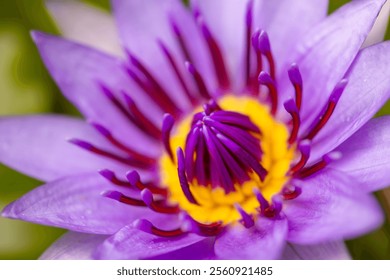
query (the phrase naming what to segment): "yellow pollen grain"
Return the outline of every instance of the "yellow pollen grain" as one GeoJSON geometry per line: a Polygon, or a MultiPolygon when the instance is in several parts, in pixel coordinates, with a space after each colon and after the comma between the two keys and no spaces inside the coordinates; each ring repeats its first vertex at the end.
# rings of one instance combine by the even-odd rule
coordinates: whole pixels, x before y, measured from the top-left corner
{"type": "MultiPolygon", "coordinates": [[[[258,189],[269,202],[273,195],[279,193],[288,180],[287,173],[294,155],[295,149],[288,145],[289,132],[284,124],[277,121],[269,112],[269,108],[261,104],[255,99],[247,97],[237,97],[229,95],[218,100],[218,104],[223,110],[230,111],[234,111],[248,116],[254,124],[258,126],[261,132],[260,142],[262,153],[261,165],[269,172],[266,178],[262,183],[256,174],[250,174],[251,179],[243,184],[235,186],[236,191],[226,194],[222,188],[212,189],[211,186],[200,186],[196,180],[189,182],[191,192],[199,205],[196,205],[189,202],[182,191],[178,177],[177,166],[172,162],[167,154],[163,155],[160,160],[160,175],[162,184],[168,187],[170,193],[169,200],[172,203],[176,203],[192,217],[199,222],[204,223],[210,223],[220,221],[227,225],[240,219],[240,215],[235,208],[234,204],[239,204],[247,213],[254,214],[258,212],[259,204],[253,192],[254,187],[258,189]]],[[[172,134],[171,141],[171,147],[174,152],[179,146],[184,150],[186,137],[191,128],[191,124],[194,113],[201,111],[199,107],[193,114],[180,122],[172,134]]]]}

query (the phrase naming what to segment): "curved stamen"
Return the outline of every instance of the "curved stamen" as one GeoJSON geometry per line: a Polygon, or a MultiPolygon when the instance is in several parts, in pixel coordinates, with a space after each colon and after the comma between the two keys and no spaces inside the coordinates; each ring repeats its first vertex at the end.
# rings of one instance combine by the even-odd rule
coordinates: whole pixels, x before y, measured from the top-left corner
{"type": "Polygon", "coordinates": [[[192,217],[185,213],[183,219],[182,229],[186,232],[191,232],[204,236],[215,236],[219,234],[222,230],[223,229],[222,224],[222,222],[215,222],[210,224],[206,224],[200,223],[194,220],[192,217]]]}
{"type": "Polygon", "coordinates": [[[140,176],[137,171],[131,171],[126,174],[126,177],[131,186],[137,189],[142,191],[142,190],[146,189],[150,190],[153,194],[161,195],[165,197],[168,195],[168,190],[163,188],[158,187],[152,183],[142,183],[140,179],[140,176]]]}
{"type": "Polygon", "coordinates": [[[133,222],[133,227],[145,232],[148,233],[158,236],[165,237],[176,237],[185,234],[185,232],[179,228],[178,229],[168,230],[163,230],[156,227],[150,222],[144,219],[140,219],[133,222]]]}
{"type": "Polygon", "coordinates": [[[159,201],[155,201],[153,195],[153,193],[149,190],[145,188],[141,192],[142,201],[152,210],[159,213],[170,214],[176,214],[180,212],[180,208],[177,206],[170,206],[163,204],[159,201]]]}
{"type": "Polygon", "coordinates": [[[269,203],[264,197],[260,191],[256,188],[254,188],[253,191],[254,195],[255,193],[256,198],[258,201],[260,205],[260,212],[262,213],[270,206],[269,203]]]}
{"type": "Polygon", "coordinates": [[[280,196],[278,195],[276,195],[272,197],[272,204],[264,210],[261,214],[266,217],[269,218],[273,218],[278,217],[282,209],[282,201],[280,196]]]}
{"type": "Polygon", "coordinates": [[[299,187],[291,185],[287,186],[288,187],[283,188],[282,192],[282,196],[284,200],[291,200],[296,198],[302,193],[302,189],[299,187]]]}
{"type": "Polygon", "coordinates": [[[302,169],[306,164],[310,156],[310,146],[311,142],[308,140],[303,140],[299,145],[299,150],[301,154],[301,157],[299,161],[292,167],[291,167],[289,172],[290,174],[294,174],[302,169]]]}
{"type": "Polygon", "coordinates": [[[244,228],[249,228],[254,226],[255,223],[254,222],[253,217],[244,211],[241,206],[237,203],[234,205],[236,209],[240,214],[242,218],[241,221],[241,223],[246,227],[244,228]]]}
{"type": "Polygon", "coordinates": [[[253,89],[253,93],[254,95],[258,95],[259,91],[259,84],[257,80],[258,77],[262,70],[262,55],[260,50],[258,46],[258,42],[260,33],[260,30],[257,30],[252,36],[252,40],[251,38],[253,48],[255,52],[256,56],[256,70],[255,74],[251,79],[251,81],[253,89]]]}
{"type": "Polygon", "coordinates": [[[261,132],[259,128],[252,122],[248,116],[240,114],[236,112],[230,111],[216,111],[212,113],[212,119],[224,124],[228,124],[234,126],[257,133],[261,134],[261,132]]]}
{"type": "Polygon", "coordinates": [[[312,140],[325,125],[328,121],[333,113],[338,101],[342,94],[347,84],[347,80],[343,79],[335,86],[335,88],[331,94],[328,103],[325,108],[316,121],[312,124],[312,128],[305,138],[306,139],[312,140]]]}
{"type": "Polygon", "coordinates": [[[211,98],[211,96],[207,88],[201,75],[191,63],[187,61],[186,63],[185,61],[185,65],[188,71],[192,76],[193,77],[198,89],[198,91],[203,98],[207,99],[207,100],[211,98]]]}
{"type": "Polygon", "coordinates": [[[138,69],[149,82],[153,89],[147,92],[145,92],[150,94],[153,100],[157,101],[161,108],[165,110],[165,111],[174,115],[177,115],[182,113],[175,103],[153,76],[139,60],[127,50],[127,53],[131,63],[134,67],[138,69]]]}
{"type": "Polygon", "coordinates": [[[151,164],[155,163],[155,159],[154,159],[143,154],[141,154],[121,143],[121,142],[114,137],[108,129],[101,125],[93,122],[89,123],[100,133],[104,136],[113,144],[120,149],[125,152],[135,160],[137,160],[144,163],[145,164],[151,164]]]}
{"type": "Polygon", "coordinates": [[[145,207],[147,206],[144,201],[136,199],[126,196],[123,194],[117,191],[107,191],[102,193],[102,196],[109,198],[128,205],[140,207],[145,207]]]}
{"type": "Polygon", "coordinates": [[[183,152],[181,148],[178,148],[177,150],[178,166],[177,171],[178,169],[178,175],[181,188],[188,201],[194,204],[199,205],[199,204],[194,197],[191,192],[190,187],[188,183],[187,177],[185,173],[185,161],[183,152]]]}
{"type": "Polygon", "coordinates": [[[201,17],[198,17],[197,21],[201,29],[203,35],[208,46],[214,65],[215,72],[220,86],[221,88],[226,89],[230,87],[230,81],[229,77],[221,50],[216,40],[212,35],[209,29],[204,21],[201,17]]]}
{"type": "Polygon", "coordinates": [[[275,70],[275,66],[274,59],[272,53],[269,39],[267,33],[263,30],[261,30],[258,39],[258,47],[261,53],[264,54],[268,61],[270,75],[273,80],[275,80],[276,76],[275,70]]]}
{"type": "Polygon", "coordinates": [[[68,141],[73,144],[78,146],[86,150],[96,154],[102,156],[115,160],[124,164],[143,169],[148,169],[152,167],[152,165],[153,164],[140,162],[140,161],[131,157],[124,158],[115,154],[112,153],[96,147],[90,143],[82,140],[76,139],[69,139],[68,141]]]}
{"type": "Polygon", "coordinates": [[[298,111],[300,111],[302,100],[303,84],[301,74],[297,65],[298,64],[293,63],[289,69],[288,72],[289,78],[294,87],[295,91],[295,102],[298,109],[298,111]]]}
{"type": "Polygon", "coordinates": [[[162,141],[164,145],[164,147],[166,151],[170,157],[171,161],[174,162],[173,152],[172,151],[170,143],[170,137],[171,131],[173,127],[174,123],[174,119],[171,115],[167,114],[165,114],[163,118],[162,131],[162,141]]]}
{"type": "MultiPolygon", "coordinates": [[[[180,72],[178,66],[175,61],[172,55],[168,49],[163,42],[159,40],[158,43],[161,49],[165,56],[168,60],[175,74],[177,79],[191,104],[194,105],[197,103],[196,98],[194,98],[189,89],[184,79],[184,78],[180,72]]],[[[187,57],[186,60],[190,60],[187,57]]]]}
{"type": "Polygon", "coordinates": [[[284,107],[289,114],[291,115],[292,119],[292,130],[289,137],[288,142],[290,145],[294,143],[295,142],[297,138],[300,125],[300,118],[297,106],[295,103],[295,102],[292,98],[284,103],[284,107]]]}
{"type": "Polygon", "coordinates": [[[300,178],[306,178],[325,168],[328,164],[340,158],[341,157],[341,153],[337,152],[331,152],[331,153],[324,155],[320,161],[314,164],[313,165],[303,169],[304,170],[300,171],[297,177],[300,178]]]}
{"type": "Polygon", "coordinates": [[[161,135],[161,130],[151,121],[140,111],[133,100],[126,92],[122,91],[122,94],[125,100],[127,106],[132,115],[132,116],[138,127],[152,135],[155,139],[160,139],[161,135]]]}
{"type": "Polygon", "coordinates": [[[117,177],[113,171],[107,169],[103,169],[98,171],[99,173],[100,174],[109,181],[116,185],[126,187],[130,187],[131,185],[127,182],[121,180],[117,177]]]}
{"type": "Polygon", "coordinates": [[[266,86],[269,90],[270,97],[271,101],[271,112],[274,116],[276,114],[278,103],[278,95],[275,82],[273,78],[267,73],[263,71],[259,74],[258,81],[259,83],[266,86]]]}

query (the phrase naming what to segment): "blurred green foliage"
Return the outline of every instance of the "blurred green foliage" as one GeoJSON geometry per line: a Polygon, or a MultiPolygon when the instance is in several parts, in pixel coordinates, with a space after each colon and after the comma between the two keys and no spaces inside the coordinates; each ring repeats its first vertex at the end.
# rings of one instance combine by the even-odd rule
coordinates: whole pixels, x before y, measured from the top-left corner
{"type": "MultiPolygon", "coordinates": [[[[0,6],[0,115],[48,113],[49,112],[77,115],[77,111],[61,94],[51,79],[42,63],[37,51],[29,35],[30,30],[36,29],[55,34],[59,33],[44,7],[44,2],[40,0],[1,0],[0,6]]],[[[0,218],[0,259],[35,259],[57,238],[64,232],[63,230],[17,221],[0,218]]],[[[388,217],[386,224],[380,230],[355,240],[346,242],[354,258],[359,259],[390,259],[390,226],[388,217]]],[[[1,180],[0,193],[0,209],[9,203],[40,184],[40,182],[0,165],[0,176],[1,180]]],[[[109,0],[84,0],[87,2],[107,10],[110,8],[109,0]]],[[[386,213],[390,213],[390,198],[379,192],[378,197],[386,209],[386,213]]],[[[330,0],[330,12],[349,1],[330,0]]],[[[378,115],[390,114],[390,109],[389,103],[378,115]]],[[[388,28],[386,38],[390,39],[390,29],[388,28]]]]}

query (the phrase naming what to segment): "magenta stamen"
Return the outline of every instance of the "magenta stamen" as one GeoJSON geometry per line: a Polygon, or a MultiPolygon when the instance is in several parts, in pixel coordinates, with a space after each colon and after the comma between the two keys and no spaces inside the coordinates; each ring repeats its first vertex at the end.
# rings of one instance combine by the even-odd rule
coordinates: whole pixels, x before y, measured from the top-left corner
{"type": "Polygon", "coordinates": [[[253,193],[254,193],[260,205],[260,212],[262,213],[270,206],[269,203],[264,197],[260,191],[256,188],[254,190],[253,188],[253,193]]]}
{"type": "Polygon", "coordinates": [[[69,142],[78,146],[93,153],[109,158],[113,159],[124,164],[143,169],[148,169],[152,167],[152,164],[147,164],[139,161],[131,157],[125,158],[104,150],[96,147],[89,143],[85,141],[77,139],[70,139],[69,142]]]}
{"type": "Polygon", "coordinates": [[[295,102],[292,98],[284,103],[284,106],[287,112],[291,115],[292,119],[292,130],[289,137],[288,142],[290,145],[294,143],[295,142],[297,138],[300,125],[300,118],[297,106],[295,103],[295,102]]]}
{"type": "Polygon", "coordinates": [[[242,218],[241,221],[242,225],[243,224],[245,228],[249,228],[253,227],[255,223],[254,222],[253,217],[244,211],[241,206],[237,203],[234,205],[236,209],[240,214],[242,218]]]}
{"type": "Polygon", "coordinates": [[[276,114],[278,103],[278,96],[277,92],[276,85],[273,78],[267,73],[263,71],[259,73],[258,81],[259,83],[266,86],[269,90],[270,97],[271,101],[271,112],[274,116],[276,114]]]}
{"type": "Polygon", "coordinates": [[[141,192],[142,201],[152,210],[159,213],[170,214],[176,214],[180,212],[180,208],[177,206],[169,206],[161,203],[154,200],[153,195],[151,191],[147,189],[143,189],[141,192]]]}
{"type": "Polygon", "coordinates": [[[347,80],[344,79],[339,82],[335,87],[335,88],[329,98],[329,99],[328,103],[323,111],[323,112],[318,118],[315,123],[315,124],[311,126],[313,127],[304,139],[307,139],[312,140],[325,125],[328,121],[332,115],[334,111],[339,99],[345,88],[347,84],[347,80]]]}
{"type": "Polygon", "coordinates": [[[159,40],[158,43],[161,49],[165,56],[168,60],[176,76],[176,77],[180,84],[188,99],[192,105],[196,105],[197,101],[192,95],[183,77],[180,72],[178,67],[172,55],[168,49],[163,42],[159,40]]]}
{"type": "Polygon", "coordinates": [[[174,115],[181,114],[181,111],[167,93],[162,87],[156,80],[153,76],[139,60],[128,51],[127,52],[128,56],[132,65],[140,71],[148,81],[153,89],[146,92],[150,94],[153,100],[157,101],[161,107],[165,111],[174,115]]]}
{"type": "Polygon", "coordinates": [[[154,164],[156,160],[143,154],[141,154],[121,143],[120,141],[113,137],[109,130],[99,124],[91,122],[90,124],[113,144],[120,149],[125,152],[135,160],[137,160],[145,164],[154,164]]]}
{"type": "Polygon", "coordinates": [[[267,33],[263,30],[261,30],[258,39],[259,37],[258,43],[258,47],[261,53],[264,54],[267,59],[269,64],[269,69],[270,75],[274,81],[276,77],[275,72],[275,65],[274,60],[271,49],[270,44],[270,42],[267,33]]]}
{"type": "Polygon", "coordinates": [[[268,218],[273,218],[278,217],[282,209],[282,201],[280,196],[279,195],[275,195],[277,196],[272,197],[272,204],[264,210],[265,211],[261,213],[262,215],[268,218]]]}
{"type": "Polygon", "coordinates": [[[323,169],[333,161],[334,161],[340,158],[341,156],[342,155],[338,152],[334,152],[327,154],[322,157],[322,160],[314,164],[313,165],[303,169],[303,170],[299,172],[297,177],[300,178],[306,178],[314,174],[323,169]]]}
{"type": "Polygon", "coordinates": [[[180,183],[180,185],[185,196],[186,196],[187,200],[193,204],[199,205],[199,204],[192,194],[185,172],[185,161],[184,154],[180,146],[177,150],[178,166],[177,171],[178,169],[178,175],[180,183]]]}
{"type": "Polygon", "coordinates": [[[176,23],[173,19],[173,17],[170,17],[170,22],[173,32],[175,35],[176,39],[179,44],[184,56],[184,59],[187,61],[192,61],[191,57],[184,41],[184,39],[178,25],[176,23]]]}
{"type": "Polygon", "coordinates": [[[172,151],[170,143],[170,137],[171,131],[173,127],[174,123],[174,119],[171,115],[167,114],[165,114],[163,118],[162,131],[162,140],[166,151],[170,157],[171,161],[174,162],[173,152],[172,151]]]}
{"type": "Polygon", "coordinates": [[[229,75],[228,75],[223,56],[220,48],[216,40],[212,35],[206,24],[199,16],[197,21],[199,24],[203,35],[205,39],[209,49],[214,65],[215,71],[219,84],[222,89],[227,89],[230,85],[229,75]]]}
{"type": "Polygon", "coordinates": [[[167,197],[168,193],[168,190],[163,188],[158,187],[152,183],[145,183],[145,184],[141,182],[140,177],[137,171],[131,171],[126,174],[126,177],[132,187],[142,191],[142,190],[146,189],[150,190],[153,194],[160,195],[167,197]]]}
{"type": "Polygon", "coordinates": [[[133,100],[126,92],[122,91],[122,94],[125,100],[126,104],[128,108],[131,113],[136,125],[144,131],[148,133],[153,137],[157,139],[160,139],[161,135],[161,130],[151,121],[140,111],[133,100]]]}
{"type": "Polygon", "coordinates": [[[128,205],[140,207],[145,207],[147,206],[143,201],[126,196],[121,193],[117,191],[107,191],[103,193],[102,192],[102,196],[107,197],[111,199],[115,200],[128,205]]]}
{"type": "Polygon", "coordinates": [[[302,193],[302,189],[299,187],[290,185],[290,186],[283,188],[282,192],[282,196],[284,200],[291,200],[296,198],[302,193]]]}
{"type": "Polygon", "coordinates": [[[289,78],[294,87],[295,91],[295,102],[298,109],[298,111],[300,111],[302,100],[303,84],[301,74],[298,67],[295,63],[293,63],[288,71],[289,78]]]}
{"type": "Polygon", "coordinates": [[[300,159],[294,166],[290,168],[289,174],[294,174],[301,170],[306,164],[310,156],[310,146],[311,142],[308,140],[304,140],[300,142],[299,146],[299,150],[301,154],[301,158],[300,159]]]}
{"type": "Polygon", "coordinates": [[[245,38],[245,74],[246,84],[249,85],[251,81],[250,72],[251,51],[250,53],[252,27],[253,15],[253,1],[251,0],[248,2],[245,19],[246,23],[245,38]]]}
{"type": "Polygon", "coordinates": [[[211,96],[207,88],[201,75],[191,63],[187,61],[186,63],[185,61],[185,65],[188,71],[193,77],[197,86],[199,92],[202,97],[208,100],[212,97],[211,96]]]}
{"type": "Polygon", "coordinates": [[[99,173],[100,174],[109,181],[113,183],[114,184],[119,186],[130,187],[130,184],[127,182],[121,180],[117,178],[117,177],[113,171],[107,169],[103,169],[98,171],[99,173]]]}
{"type": "Polygon", "coordinates": [[[171,230],[163,230],[156,227],[150,222],[144,219],[140,219],[133,222],[133,227],[140,230],[157,236],[169,238],[167,237],[176,237],[184,234],[186,232],[183,232],[180,228],[171,230]]]}
{"type": "Polygon", "coordinates": [[[260,33],[260,32],[258,29],[252,36],[252,45],[255,51],[256,57],[256,71],[254,76],[252,77],[251,78],[251,82],[253,90],[253,94],[256,95],[258,95],[259,91],[259,84],[257,80],[257,79],[259,75],[262,70],[262,55],[258,47],[258,40],[260,33]]]}
{"type": "Polygon", "coordinates": [[[196,221],[190,216],[188,214],[184,213],[183,223],[182,225],[182,229],[187,232],[191,232],[204,236],[215,236],[219,234],[222,230],[223,229],[222,224],[222,222],[215,222],[210,224],[206,224],[200,223],[196,221]]]}

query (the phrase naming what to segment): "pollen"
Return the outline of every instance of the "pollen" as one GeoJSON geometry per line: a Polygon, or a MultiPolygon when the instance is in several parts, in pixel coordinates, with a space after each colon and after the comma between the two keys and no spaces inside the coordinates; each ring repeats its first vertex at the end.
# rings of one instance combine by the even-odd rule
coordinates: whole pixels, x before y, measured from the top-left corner
{"type": "Polygon", "coordinates": [[[207,104],[194,110],[191,114],[176,124],[171,133],[168,152],[179,150],[178,154],[166,152],[162,155],[159,161],[159,169],[161,184],[168,187],[168,202],[177,205],[197,222],[207,224],[219,222],[225,225],[237,222],[243,222],[243,213],[255,218],[262,208],[268,207],[274,196],[281,193],[289,178],[288,173],[295,154],[295,146],[288,143],[290,134],[286,125],[279,121],[272,115],[268,106],[263,105],[253,97],[241,97],[226,95],[216,102],[207,104]],[[205,138],[196,142],[213,142],[209,145],[205,144],[202,150],[206,149],[204,156],[200,156],[200,150],[195,148],[193,139],[203,127],[205,138]],[[230,128],[230,135],[224,129],[230,128]],[[212,134],[209,138],[207,133],[212,134]]]}

